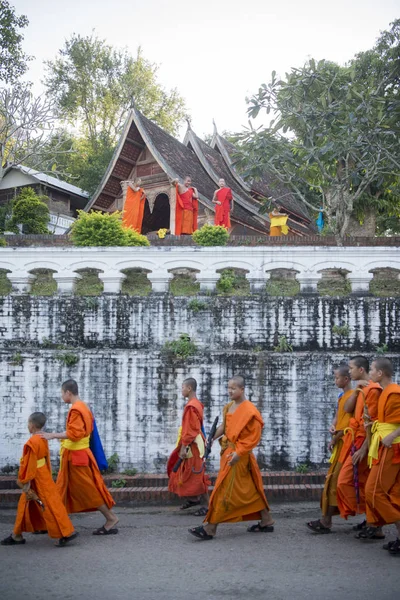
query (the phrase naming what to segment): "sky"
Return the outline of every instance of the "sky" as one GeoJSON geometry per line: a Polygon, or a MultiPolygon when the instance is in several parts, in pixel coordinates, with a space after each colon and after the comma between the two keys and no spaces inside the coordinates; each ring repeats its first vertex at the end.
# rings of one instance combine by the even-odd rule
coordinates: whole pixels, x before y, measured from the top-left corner
{"type": "Polygon", "coordinates": [[[247,123],[245,98],[256,92],[260,84],[268,81],[273,70],[282,76],[293,67],[301,66],[308,58],[327,59],[343,64],[358,52],[372,47],[380,32],[388,28],[390,22],[400,17],[399,0],[337,0],[329,2],[322,0],[238,0],[128,0],[11,0],[18,14],[25,14],[30,22],[24,33],[24,51],[36,58],[31,64],[28,76],[35,84],[36,91],[41,91],[40,83],[44,73],[43,61],[53,59],[66,40],[74,33],[90,35],[93,30],[110,44],[136,54],[138,46],[142,46],[143,56],[159,65],[159,81],[167,89],[176,88],[185,99],[194,131],[201,136],[212,132],[214,118],[219,131],[240,131],[247,123]]]}

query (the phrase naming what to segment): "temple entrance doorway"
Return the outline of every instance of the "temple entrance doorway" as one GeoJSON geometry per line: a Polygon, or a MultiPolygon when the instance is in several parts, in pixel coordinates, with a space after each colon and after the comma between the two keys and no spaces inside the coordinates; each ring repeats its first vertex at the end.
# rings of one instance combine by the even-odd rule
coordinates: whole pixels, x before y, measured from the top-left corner
{"type": "Polygon", "coordinates": [[[146,198],[142,229],[142,234],[145,234],[158,231],[160,229],[170,229],[170,207],[168,194],[160,193],[156,197],[152,213],[150,209],[148,201],[146,198]]]}

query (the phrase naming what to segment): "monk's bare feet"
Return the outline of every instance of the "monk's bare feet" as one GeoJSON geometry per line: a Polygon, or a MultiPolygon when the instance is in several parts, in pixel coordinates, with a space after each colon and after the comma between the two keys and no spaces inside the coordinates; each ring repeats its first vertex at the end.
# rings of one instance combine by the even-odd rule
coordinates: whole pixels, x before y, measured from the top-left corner
{"type": "Polygon", "coordinates": [[[215,536],[216,534],[217,529],[217,525],[215,524],[208,524],[204,526],[204,529],[208,535],[215,536]]]}
{"type": "Polygon", "coordinates": [[[274,525],[274,521],[272,517],[270,512],[268,510],[264,509],[261,513],[261,524],[260,522],[261,527],[266,527],[274,525]]]}
{"type": "Polygon", "coordinates": [[[104,523],[104,528],[108,531],[109,531],[116,528],[117,524],[119,523],[119,519],[115,516],[115,519],[107,519],[105,525],[104,523]]]}

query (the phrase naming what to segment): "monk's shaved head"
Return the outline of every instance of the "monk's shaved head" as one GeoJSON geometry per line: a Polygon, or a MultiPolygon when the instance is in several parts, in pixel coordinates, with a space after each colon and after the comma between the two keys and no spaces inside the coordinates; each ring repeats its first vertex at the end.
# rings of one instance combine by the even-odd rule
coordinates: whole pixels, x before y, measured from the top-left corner
{"type": "Polygon", "coordinates": [[[376,370],[382,372],[385,376],[389,378],[393,377],[393,375],[394,371],[392,362],[387,358],[381,357],[374,359],[373,364],[374,365],[376,370]]]}
{"type": "Polygon", "coordinates": [[[188,378],[183,381],[183,385],[184,385],[191,388],[193,392],[196,392],[197,390],[197,383],[196,379],[192,378],[188,378]]]}
{"type": "Polygon", "coordinates": [[[244,389],[245,385],[245,380],[243,376],[239,375],[235,375],[229,380],[236,383],[238,387],[244,389]]]}
{"type": "Polygon", "coordinates": [[[356,367],[360,369],[363,368],[366,373],[370,372],[369,371],[369,363],[368,359],[364,356],[360,355],[356,355],[356,356],[350,358],[350,362],[352,362],[356,367]]]}
{"type": "Polygon", "coordinates": [[[35,412],[30,415],[30,416],[28,420],[37,430],[42,429],[46,423],[46,416],[41,412],[35,412]]]}
{"type": "Polygon", "coordinates": [[[348,365],[345,363],[341,363],[333,370],[338,373],[340,376],[349,378],[350,380],[350,374],[348,365]]]}
{"type": "Polygon", "coordinates": [[[78,385],[76,381],[72,379],[69,379],[62,384],[62,391],[65,392],[69,392],[74,396],[78,396],[79,392],[78,387],[78,385]]]}

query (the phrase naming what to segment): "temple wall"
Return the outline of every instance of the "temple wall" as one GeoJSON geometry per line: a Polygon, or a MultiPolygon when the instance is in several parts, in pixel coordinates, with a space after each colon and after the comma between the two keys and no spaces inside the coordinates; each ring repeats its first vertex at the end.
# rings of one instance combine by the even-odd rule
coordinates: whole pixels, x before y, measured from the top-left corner
{"type": "MultiPolygon", "coordinates": [[[[145,298],[106,294],[97,298],[81,298],[68,295],[48,298],[14,295],[0,299],[0,468],[18,462],[22,443],[27,438],[26,420],[31,411],[40,410],[48,414],[48,430],[63,430],[67,408],[61,403],[59,387],[62,381],[71,376],[79,381],[82,396],[94,410],[107,455],[118,453],[122,466],[157,472],[164,470],[167,457],[174,445],[183,403],[179,393],[182,380],[189,375],[199,379],[199,398],[205,403],[206,429],[227,401],[226,384],[232,374],[240,372],[247,378],[247,395],[259,408],[266,423],[257,458],[263,467],[288,468],[309,461],[316,464],[326,461],[327,429],[334,412],[337,392],[332,382],[332,368],[359,350],[372,356],[384,344],[400,372],[400,300],[366,297],[332,298],[309,296],[290,298],[272,298],[265,296],[234,297],[197,296],[197,305],[189,298],[175,298],[167,294],[155,294],[145,298]],[[177,339],[181,333],[188,333],[198,349],[192,357],[182,360],[162,352],[165,341],[177,339]],[[281,335],[294,351],[282,353],[273,351],[281,335]],[[333,325],[348,326],[345,335],[334,334],[333,325]]],[[[51,442],[53,460],[57,455],[57,442],[51,442]]],[[[218,453],[215,449],[212,466],[217,467],[218,453]]]]}

